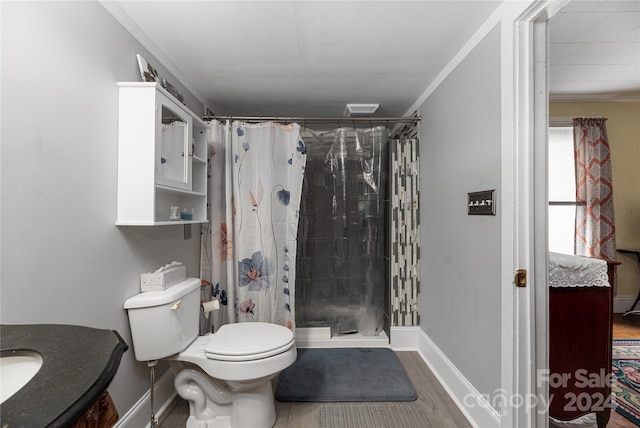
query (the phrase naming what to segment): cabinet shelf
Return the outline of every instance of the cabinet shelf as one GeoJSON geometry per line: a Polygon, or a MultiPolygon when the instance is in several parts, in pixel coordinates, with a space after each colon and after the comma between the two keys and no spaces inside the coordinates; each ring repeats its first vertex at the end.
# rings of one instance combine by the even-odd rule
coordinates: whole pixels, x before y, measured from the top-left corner
{"type": "Polygon", "coordinates": [[[119,82],[118,181],[118,200],[116,226],[141,226],[195,224],[207,222],[207,186],[208,124],[181,104],[159,85],[153,82],[119,82]],[[185,221],[181,220],[171,221],[169,217],[173,206],[193,210],[193,220],[185,221]]]}
{"type": "Polygon", "coordinates": [[[202,197],[206,197],[206,193],[179,189],[156,184],[155,186],[157,191],[162,192],[193,196],[202,197]]]}
{"type": "Polygon", "coordinates": [[[171,226],[178,225],[197,224],[208,223],[207,219],[203,221],[199,220],[186,221],[184,220],[178,220],[176,221],[166,221],[148,222],[150,223],[142,222],[126,222],[122,223],[120,222],[116,222],[116,226],[171,226]]]}

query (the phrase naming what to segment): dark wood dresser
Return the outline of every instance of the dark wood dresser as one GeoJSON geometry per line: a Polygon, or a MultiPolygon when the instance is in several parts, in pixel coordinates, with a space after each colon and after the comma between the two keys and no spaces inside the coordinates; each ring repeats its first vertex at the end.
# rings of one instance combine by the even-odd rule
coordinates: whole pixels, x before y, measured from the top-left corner
{"type": "MultiPolygon", "coordinates": [[[[549,376],[550,416],[558,420],[567,421],[595,411],[599,428],[605,428],[610,416],[610,406],[612,359],[612,335],[613,287],[586,286],[584,287],[549,287],[549,376]]],[[[616,266],[619,262],[606,260],[609,283],[613,284],[616,266]]]]}

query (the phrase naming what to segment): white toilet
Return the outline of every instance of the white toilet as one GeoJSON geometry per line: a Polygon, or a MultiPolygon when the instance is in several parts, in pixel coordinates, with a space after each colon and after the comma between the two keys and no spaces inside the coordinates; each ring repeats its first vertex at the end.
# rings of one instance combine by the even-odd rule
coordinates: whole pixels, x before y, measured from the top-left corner
{"type": "Polygon", "coordinates": [[[190,278],[185,281],[161,291],[144,292],[129,298],[123,306],[128,312],[135,356],[138,361],[168,360],[176,374],[175,387],[178,394],[189,402],[190,414],[186,428],[263,428],[272,427],[276,420],[272,381],[281,371],[295,362],[297,355],[292,331],[282,326],[261,322],[229,324],[223,326],[214,334],[199,336],[200,293],[200,279],[190,278]]]}

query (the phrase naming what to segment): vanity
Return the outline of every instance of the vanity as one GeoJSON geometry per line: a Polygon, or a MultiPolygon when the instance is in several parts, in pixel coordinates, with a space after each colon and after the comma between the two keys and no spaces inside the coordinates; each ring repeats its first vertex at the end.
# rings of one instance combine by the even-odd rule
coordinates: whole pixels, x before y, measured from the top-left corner
{"type": "Polygon", "coordinates": [[[105,393],[119,366],[121,358],[128,346],[116,331],[69,325],[41,324],[39,325],[0,325],[0,355],[3,360],[18,356],[33,362],[35,372],[25,384],[0,404],[0,415],[2,428],[79,427],[98,426],[85,423],[84,418],[94,418],[96,412],[102,410],[118,415],[111,401],[105,393]]]}

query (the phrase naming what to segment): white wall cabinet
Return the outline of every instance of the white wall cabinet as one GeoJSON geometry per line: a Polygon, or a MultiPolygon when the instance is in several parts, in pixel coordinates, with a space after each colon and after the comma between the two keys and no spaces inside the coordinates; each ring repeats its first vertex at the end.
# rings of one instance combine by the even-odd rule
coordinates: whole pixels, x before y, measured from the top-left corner
{"type": "Polygon", "coordinates": [[[117,209],[116,225],[156,225],[202,223],[207,221],[207,187],[208,125],[174,98],[157,83],[147,82],[119,82],[118,180],[117,209]],[[182,209],[193,210],[192,219],[170,220],[171,206],[179,206],[179,214],[182,209]]]}

